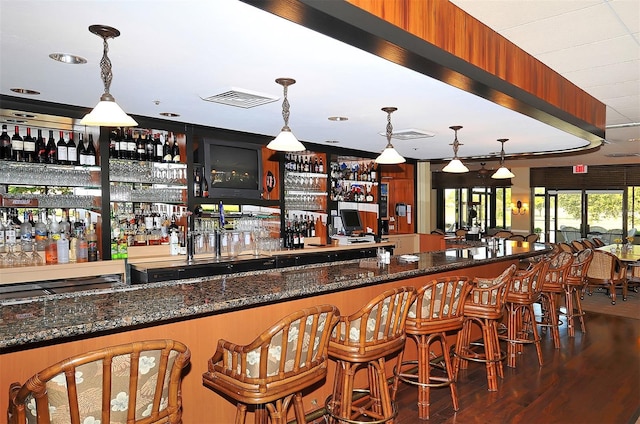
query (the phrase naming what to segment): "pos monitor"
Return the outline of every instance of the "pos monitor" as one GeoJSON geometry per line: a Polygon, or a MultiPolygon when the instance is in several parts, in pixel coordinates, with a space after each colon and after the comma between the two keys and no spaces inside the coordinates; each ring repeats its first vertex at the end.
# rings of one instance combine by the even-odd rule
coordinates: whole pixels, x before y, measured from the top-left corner
{"type": "Polygon", "coordinates": [[[362,232],[363,228],[362,224],[358,210],[352,209],[341,209],[340,214],[345,234],[346,235],[351,235],[355,232],[362,232]]]}

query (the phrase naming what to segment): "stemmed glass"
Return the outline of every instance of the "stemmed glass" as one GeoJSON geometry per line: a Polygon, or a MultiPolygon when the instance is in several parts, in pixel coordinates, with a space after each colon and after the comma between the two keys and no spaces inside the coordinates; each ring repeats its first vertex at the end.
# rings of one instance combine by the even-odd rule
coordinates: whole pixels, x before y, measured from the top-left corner
{"type": "Polygon", "coordinates": [[[44,261],[42,257],[38,254],[37,249],[37,243],[32,243],[32,252],[30,260],[30,265],[33,266],[37,266],[44,265],[44,261]]]}
{"type": "Polygon", "coordinates": [[[7,268],[11,268],[16,266],[18,261],[17,257],[13,252],[15,244],[9,244],[6,246],[8,250],[6,254],[3,258],[3,267],[7,268]]]}
{"type": "Polygon", "coordinates": [[[16,266],[22,266],[20,267],[29,266],[31,263],[31,258],[27,251],[31,250],[31,243],[29,242],[23,242],[21,247],[21,251],[17,257],[17,261],[16,266]]]}

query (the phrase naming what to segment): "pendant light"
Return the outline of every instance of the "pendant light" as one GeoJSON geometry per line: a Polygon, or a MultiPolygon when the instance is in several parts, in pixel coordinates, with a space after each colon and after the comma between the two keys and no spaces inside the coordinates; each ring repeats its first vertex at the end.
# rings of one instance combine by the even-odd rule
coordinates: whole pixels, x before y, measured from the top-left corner
{"type": "Polygon", "coordinates": [[[398,109],[395,107],[385,107],[380,109],[386,113],[387,113],[387,121],[386,132],[387,144],[385,148],[381,154],[374,161],[379,164],[397,164],[406,162],[406,159],[403,157],[396,151],[391,142],[392,132],[393,128],[391,122],[391,114],[398,109]]]}
{"type": "Polygon", "coordinates": [[[504,154],[505,156],[504,147],[504,143],[509,139],[497,139],[501,144],[501,154],[500,167],[490,178],[497,179],[508,179],[516,176],[504,165],[504,154]]]}
{"type": "Polygon", "coordinates": [[[287,90],[288,86],[295,84],[296,80],[289,78],[279,78],[274,81],[283,86],[284,96],[282,107],[282,114],[284,121],[284,125],[277,137],[270,142],[267,146],[267,148],[277,151],[302,151],[306,150],[305,146],[294,136],[288,125],[290,110],[289,112],[290,105],[287,98],[287,90]]]}
{"type": "Polygon", "coordinates": [[[469,172],[469,169],[459,160],[457,155],[459,146],[464,144],[459,143],[457,136],[457,131],[464,127],[460,126],[449,126],[450,129],[454,130],[454,141],[449,145],[453,145],[454,157],[442,170],[443,172],[454,173],[464,173],[469,172]]]}
{"type": "Polygon", "coordinates": [[[108,26],[100,25],[90,25],[89,31],[103,39],[103,56],[100,62],[101,76],[104,86],[104,92],[100,98],[100,101],[89,114],[85,115],[79,124],[94,126],[108,126],[119,127],[136,126],[137,122],[130,116],[125,113],[116,102],[114,98],[109,91],[113,75],[111,62],[107,55],[108,51],[108,46],[107,39],[118,37],[120,34],[119,30],[108,26]]]}

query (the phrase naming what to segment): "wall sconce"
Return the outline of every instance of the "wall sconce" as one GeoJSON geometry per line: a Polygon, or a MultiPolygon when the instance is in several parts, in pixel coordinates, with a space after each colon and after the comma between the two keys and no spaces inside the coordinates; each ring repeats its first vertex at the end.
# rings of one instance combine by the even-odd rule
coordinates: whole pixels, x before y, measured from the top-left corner
{"type": "Polygon", "coordinates": [[[512,213],[515,215],[523,215],[527,213],[528,209],[528,204],[524,203],[519,200],[514,204],[513,202],[511,205],[512,213]]]}

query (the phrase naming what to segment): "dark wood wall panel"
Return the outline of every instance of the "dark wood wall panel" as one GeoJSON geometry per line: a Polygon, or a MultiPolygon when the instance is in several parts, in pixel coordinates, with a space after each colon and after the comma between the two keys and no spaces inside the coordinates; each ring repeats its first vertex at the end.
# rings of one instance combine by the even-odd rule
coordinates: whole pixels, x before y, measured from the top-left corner
{"type": "Polygon", "coordinates": [[[374,15],[492,74],[604,131],[606,114],[605,105],[600,102],[536,59],[450,2],[442,0],[345,0],[349,3],[374,15]]]}

